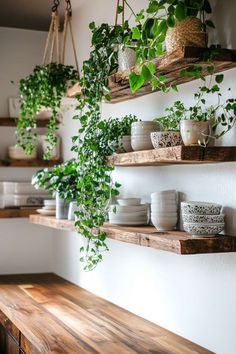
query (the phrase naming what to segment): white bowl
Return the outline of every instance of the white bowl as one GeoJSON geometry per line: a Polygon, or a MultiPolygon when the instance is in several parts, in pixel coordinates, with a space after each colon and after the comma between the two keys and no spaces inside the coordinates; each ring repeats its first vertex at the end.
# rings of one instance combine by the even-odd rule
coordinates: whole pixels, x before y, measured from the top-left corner
{"type": "Polygon", "coordinates": [[[159,231],[170,231],[175,229],[176,227],[177,221],[168,219],[166,220],[158,220],[150,218],[155,228],[159,231]]]}
{"type": "Polygon", "coordinates": [[[117,201],[119,205],[124,206],[136,206],[140,205],[141,201],[141,198],[121,198],[123,199],[118,199],[117,201]]]}
{"type": "Polygon", "coordinates": [[[151,207],[151,211],[154,212],[177,212],[178,210],[178,209],[177,205],[172,204],[170,205],[163,205],[165,204],[161,205],[153,205],[152,203],[151,207]]]}
{"type": "Polygon", "coordinates": [[[126,218],[136,218],[134,219],[142,218],[147,216],[147,210],[143,210],[145,211],[131,212],[133,213],[123,212],[117,212],[115,213],[112,211],[109,212],[109,215],[115,218],[125,217],[126,218]]]}
{"type": "Polygon", "coordinates": [[[214,203],[213,203],[190,201],[191,202],[181,202],[181,209],[183,214],[187,214],[206,215],[219,215],[222,208],[222,206],[218,204],[214,203]]]}
{"type": "Polygon", "coordinates": [[[159,212],[161,211],[151,211],[151,214],[154,218],[155,216],[158,217],[178,217],[178,216],[177,212],[173,212],[163,211],[159,212]]]}
{"type": "Polygon", "coordinates": [[[208,224],[215,223],[224,223],[224,214],[214,215],[204,215],[186,214],[182,214],[182,216],[183,222],[188,223],[210,223],[208,224]]]}
{"type": "Polygon", "coordinates": [[[115,204],[117,205],[112,204],[114,205],[110,205],[110,211],[113,211],[115,207],[116,211],[116,213],[122,212],[126,212],[130,213],[134,212],[147,211],[148,209],[148,204],[132,205],[121,205],[115,204]]]}
{"type": "Polygon", "coordinates": [[[223,223],[212,224],[192,223],[184,223],[183,226],[185,231],[190,234],[194,236],[203,237],[215,236],[224,230],[225,224],[223,223]]]}

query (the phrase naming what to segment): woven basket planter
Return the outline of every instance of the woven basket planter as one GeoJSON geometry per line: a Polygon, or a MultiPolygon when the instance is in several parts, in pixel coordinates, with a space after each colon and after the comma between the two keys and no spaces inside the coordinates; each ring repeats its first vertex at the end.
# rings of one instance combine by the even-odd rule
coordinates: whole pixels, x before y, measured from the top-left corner
{"type": "Polygon", "coordinates": [[[184,46],[205,47],[207,46],[207,35],[205,31],[203,31],[202,26],[200,19],[193,17],[187,17],[182,21],[177,21],[175,27],[168,29],[166,37],[166,50],[168,54],[176,50],[182,50],[184,46]]]}

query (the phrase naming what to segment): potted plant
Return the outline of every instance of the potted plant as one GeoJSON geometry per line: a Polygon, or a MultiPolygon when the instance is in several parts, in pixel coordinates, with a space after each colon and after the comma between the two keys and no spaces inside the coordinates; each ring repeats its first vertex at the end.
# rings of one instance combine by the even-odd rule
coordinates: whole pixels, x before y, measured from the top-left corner
{"type": "Polygon", "coordinates": [[[57,128],[56,124],[62,98],[71,84],[75,83],[78,78],[78,72],[73,67],[55,63],[53,63],[43,66],[36,66],[32,74],[21,80],[19,87],[21,100],[20,113],[20,118],[18,119],[16,132],[18,139],[18,145],[22,147],[27,154],[30,155],[36,146],[36,134],[34,130],[37,126],[37,116],[43,108],[50,112],[49,122],[47,126],[47,135],[46,139],[47,145],[47,149],[44,158],[49,160],[50,156],[50,152],[57,143],[57,139],[56,132],[57,128]]]}
{"type": "Polygon", "coordinates": [[[77,172],[78,168],[75,160],[71,160],[59,165],[58,165],[51,169],[45,168],[47,169],[40,170],[33,176],[32,180],[32,184],[37,188],[42,188],[49,192],[51,195],[56,196],[56,217],[59,219],[67,219],[68,215],[69,203],[76,199],[77,179],[77,172]]]}
{"type": "Polygon", "coordinates": [[[151,137],[152,143],[154,148],[161,148],[168,147],[177,146],[182,144],[182,139],[180,133],[180,123],[183,117],[183,113],[184,107],[182,101],[176,101],[172,107],[166,109],[167,115],[163,117],[159,118],[155,118],[154,121],[161,123],[163,127],[163,131],[159,132],[155,132],[151,133],[151,137]]]}
{"type": "MultiPolygon", "coordinates": [[[[165,51],[165,43],[167,52],[171,52],[178,49],[182,50],[183,46],[190,45],[204,47],[206,46],[206,26],[214,27],[214,24],[209,20],[205,20],[205,13],[211,13],[211,7],[208,0],[197,1],[193,0],[175,0],[171,1],[167,0],[158,1],[154,0],[150,0],[147,10],[143,9],[137,14],[136,19],[137,25],[132,28],[132,38],[137,41],[136,50],[136,55],[138,66],[137,70],[132,72],[129,77],[130,89],[134,93],[146,83],[149,82],[154,90],[158,88],[164,91],[168,89],[166,83],[166,78],[164,74],[157,75],[155,65],[153,59],[163,55],[165,51]]],[[[176,89],[175,85],[171,87],[176,89]]]]}

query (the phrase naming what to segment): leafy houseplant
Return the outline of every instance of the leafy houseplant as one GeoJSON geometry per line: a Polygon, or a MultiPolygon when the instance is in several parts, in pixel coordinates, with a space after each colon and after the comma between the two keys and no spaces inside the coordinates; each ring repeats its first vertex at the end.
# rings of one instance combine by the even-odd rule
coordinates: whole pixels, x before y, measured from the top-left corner
{"type": "MultiPolygon", "coordinates": [[[[152,60],[164,54],[164,43],[169,29],[174,28],[178,23],[184,21],[187,17],[195,18],[200,17],[200,25],[204,31],[207,26],[214,27],[214,24],[210,21],[205,19],[205,13],[211,13],[211,7],[208,0],[194,1],[196,0],[158,0],[160,1],[150,0],[147,10],[142,9],[137,15],[136,18],[137,25],[133,27],[132,32],[133,33],[132,38],[137,41],[136,52],[137,62],[139,66],[138,72],[132,72],[129,78],[130,86],[132,92],[135,92],[144,85],[145,82],[150,82],[153,90],[159,88],[164,91],[166,91],[167,87],[165,83],[166,79],[165,75],[156,75],[156,68],[152,60]]],[[[172,88],[176,89],[175,84],[172,88]]]]}
{"type": "Polygon", "coordinates": [[[55,195],[57,192],[62,200],[63,199],[68,202],[72,201],[76,198],[78,167],[76,160],[71,160],[56,166],[51,169],[46,168],[38,171],[32,178],[32,184],[37,188],[42,188],[49,192],[51,195],[55,195]]]}
{"type": "Polygon", "coordinates": [[[50,152],[57,142],[57,138],[55,133],[57,129],[56,122],[62,98],[70,85],[76,82],[78,75],[77,71],[72,68],[74,67],[53,63],[52,63],[45,66],[36,66],[32,74],[24,79],[20,80],[20,85],[19,87],[21,99],[20,118],[18,119],[17,128],[18,145],[22,147],[26,153],[30,155],[35,147],[36,143],[36,135],[33,130],[37,127],[36,115],[40,112],[43,106],[51,110],[51,116],[48,125],[47,139],[48,146],[44,157],[49,160],[50,156],[50,152]]]}

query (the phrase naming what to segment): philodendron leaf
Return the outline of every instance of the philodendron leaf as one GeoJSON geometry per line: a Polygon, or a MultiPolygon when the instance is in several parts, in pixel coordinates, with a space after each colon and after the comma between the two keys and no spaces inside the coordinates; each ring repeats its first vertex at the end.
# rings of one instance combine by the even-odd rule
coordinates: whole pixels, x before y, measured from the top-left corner
{"type": "Polygon", "coordinates": [[[143,77],[145,81],[149,81],[151,80],[153,76],[149,69],[146,65],[143,65],[142,69],[141,74],[143,77]]]}
{"type": "Polygon", "coordinates": [[[186,15],[186,9],[184,5],[180,3],[180,4],[177,5],[175,11],[175,15],[177,19],[177,20],[181,21],[185,19],[186,15]]]}
{"type": "Polygon", "coordinates": [[[132,72],[129,76],[129,81],[131,92],[134,93],[140,88],[141,88],[144,83],[144,81],[145,81],[143,76],[141,75],[135,74],[137,73],[132,72]]]}
{"type": "Polygon", "coordinates": [[[137,40],[138,40],[142,37],[141,36],[140,32],[137,26],[135,26],[132,30],[132,39],[137,40]]]}
{"type": "Polygon", "coordinates": [[[118,13],[119,14],[123,13],[123,9],[124,10],[123,6],[121,6],[119,5],[117,9],[118,13]]]}
{"type": "Polygon", "coordinates": [[[224,78],[224,75],[222,74],[218,74],[220,75],[216,75],[215,80],[218,84],[222,83],[224,78]]]}

